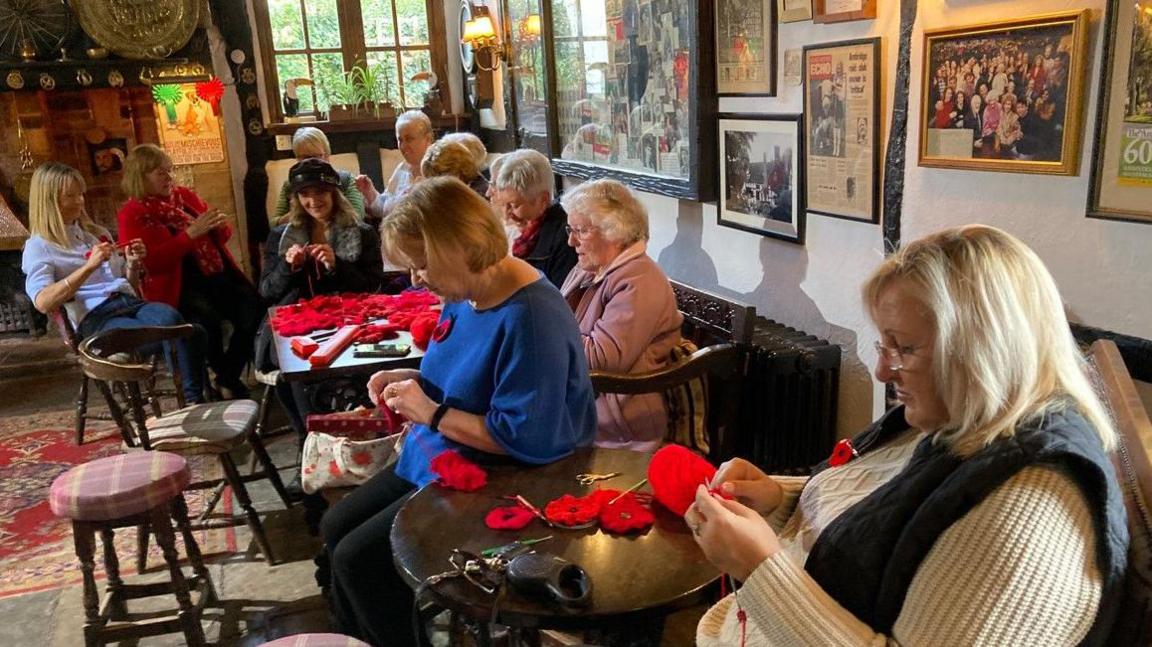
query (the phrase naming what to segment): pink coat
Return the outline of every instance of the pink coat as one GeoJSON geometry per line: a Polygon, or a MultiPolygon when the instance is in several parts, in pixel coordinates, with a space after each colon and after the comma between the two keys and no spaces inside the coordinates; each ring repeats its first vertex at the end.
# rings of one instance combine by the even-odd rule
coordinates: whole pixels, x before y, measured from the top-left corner
{"type": "MultiPolygon", "coordinates": [[[[683,317],[677,308],[674,294],[665,273],[646,253],[646,244],[642,241],[627,248],[598,276],[574,266],[560,290],[570,303],[582,286],[588,287],[574,308],[590,369],[626,373],[639,373],[661,368],[667,364],[670,351],[679,341],[683,317]]],[[[626,448],[641,451],[653,451],[666,436],[668,421],[662,393],[631,396],[604,394],[597,398],[597,446],[626,448]]]]}

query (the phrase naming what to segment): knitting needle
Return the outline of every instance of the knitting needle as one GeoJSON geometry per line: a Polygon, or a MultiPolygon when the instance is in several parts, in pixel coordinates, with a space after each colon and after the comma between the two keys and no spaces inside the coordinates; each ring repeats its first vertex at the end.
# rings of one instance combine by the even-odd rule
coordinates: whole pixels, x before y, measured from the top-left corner
{"type": "Polygon", "coordinates": [[[614,504],[625,495],[638,489],[642,487],[648,483],[648,479],[645,478],[621,493],[609,501],[607,505],[612,505],[614,504]]]}
{"type": "Polygon", "coordinates": [[[542,511],[537,508],[521,495],[517,494],[513,498],[546,524],[551,527],[553,526],[552,522],[544,515],[542,511]]]}

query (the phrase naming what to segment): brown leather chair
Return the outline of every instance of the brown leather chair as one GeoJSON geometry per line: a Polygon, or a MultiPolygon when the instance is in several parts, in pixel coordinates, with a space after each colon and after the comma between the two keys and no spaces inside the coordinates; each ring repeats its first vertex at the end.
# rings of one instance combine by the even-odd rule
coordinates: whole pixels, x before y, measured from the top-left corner
{"type": "MultiPolygon", "coordinates": [[[[88,408],[88,400],[90,387],[93,382],[106,399],[113,397],[110,388],[106,382],[99,380],[92,380],[86,375],[82,374],[80,387],[75,402],[75,440],[77,445],[82,445],[84,441],[84,434],[88,420],[99,420],[112,421],[111,416],[95,413],[89,413],[88,408]]],[[[62,305],[52,317],[65,343],[74,354],[78,355],[81,340],[64,307],[62,305]]],[[[125,443],[130,442],[130,437],[124,437],[125,443]]]]}
{"type": "Polygon", "coordinates": [[[1113,463],[1122,488],[1130,532],[1129,559],[1122,602],[1108,644],[1115,645],[1152,645],[1152,506],[1152,424],[1115,343],[1101,338],[1092,344],[1089,355],[1090,373],[1113,418],[1118,437],[1117,448],[1113,455],[1113,463]]]}
{"type": "MultiPolygon", "coordinates": [[[[160,450],[182,455],[208,454],[217,456],[224,473],[224,482],[231,486],[243,509],[257,543],[270,565],[276,562],[261,521],[252,504],[244,482],[268,477],[286,507],[291,505],[288,495],[259,435],[255,433],[259,404],[250,400],[237,400],[185,406],[177,366],[172,370],[178,409],[166,415],[147,416],[145,408],[149,385],[155,373],[155,364],[141,358],[137,351],[144,346],[171,345],[194,334],[194,326],[186,324],[178,326],[111,330],[96,334],[79,345],[82,369],[88,378],[125,385],[128,412],[113,398],[108,397],[108,406],[123,432],[130,435],[145,450],[160,450]],[[255,475],[241,476],[230,451],[245,444],[249,445],[263,469],[255,475]],[[119,353],[127,354],[128,360],[112,359],[119,353]]],[[[218,479],[191,484],[188,489],[218,486],[222,481],[218,479]]]]}

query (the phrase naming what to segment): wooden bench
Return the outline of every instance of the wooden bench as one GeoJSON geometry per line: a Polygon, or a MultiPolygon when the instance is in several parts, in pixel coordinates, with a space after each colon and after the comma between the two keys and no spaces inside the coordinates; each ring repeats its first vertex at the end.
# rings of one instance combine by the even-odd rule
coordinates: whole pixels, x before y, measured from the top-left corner
{"type": "Polygon", "coordinates": [[[1102,339],[1091,344],[1089,356],[1091,372],[1097,388],[1111,412],[1118,436],[1117,447],[1113,455],[1113,463],[1122,488],[1130,532],[1129,561],[1122,602],[1108,645],[1152,645],[1152,506],[1152,424],[1114,342],[1102,339]]]}

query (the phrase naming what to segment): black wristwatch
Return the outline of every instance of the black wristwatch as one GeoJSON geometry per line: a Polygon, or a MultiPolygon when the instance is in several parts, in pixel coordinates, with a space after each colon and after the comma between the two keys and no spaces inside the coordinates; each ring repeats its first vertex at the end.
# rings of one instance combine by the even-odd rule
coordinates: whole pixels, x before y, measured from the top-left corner
{"type": "Polygon", "coordinates": [[[432,431],[439,432],[438,427],[442,419],[449,409],[449,406],[445,403],[441,403],[434,412],[429,423],[429,427],[432,431]]]}

